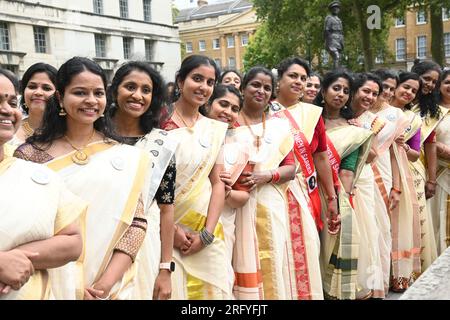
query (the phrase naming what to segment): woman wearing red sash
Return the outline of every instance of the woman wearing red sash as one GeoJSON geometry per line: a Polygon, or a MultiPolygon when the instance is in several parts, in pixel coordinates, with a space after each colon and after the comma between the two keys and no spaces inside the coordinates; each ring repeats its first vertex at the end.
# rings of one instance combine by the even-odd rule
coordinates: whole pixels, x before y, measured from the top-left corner
{"type": "Polygon", "coordinates": [[[306,80],[310,73],[309,65],[304,60],[295,57],[286,59],[280,63],[278,70],[279,88],[277,100],[269,107],[276,117],[288,119],[294,139],[294,152],[296,160],[297,172],[296,179],[291,183],[288,191],[290,226],[290,233],[292,245],[292,250],[289,255],[291,262],[295,267],[293,277],[297,279],[296,288],[303,288],[306,281],[307,290],[298,290],[298,299],[323,299],[319,260],[320,246],[320,240],[317,230],[321,230],[323,226],[321,215],[322,209],[318,186],[318,178],[322,184],[328,200],[326,206],[328,221],[328,227],[332,233],[337,232],[339,223],[337,204],[337,198],[333,182],[327,151],[325,128],[324,123],[321,117],[322,109],[316,106],[299,101],[305,87],[306,80]],[[312,214],[316,228],[308,228],[307,221],[312,214]],[[297,220],[302,224],[301,236],[295,231],[297,220]],[[301,218],[306,211],[306,218],[301,218]]]}
{"type": "MultiPolygon", "coordinates": [[[[373,134],[370,130],[350,125],[347,121],[353,117],[352,111],[348,106],[350,98],[350,89],[353,81],[350,75],[342,70],[335,70],[325,75],[322,89],[315,101],[317,105],[322,107],[328,137],[327,142],[328,154],[332,169],[338,196],[341,225],[339,232],[334,235],[323,230],[321,234],[321,259],[322,275],[325,297],[331,299],[355,299],[357,291],[357,268],[359,253],[360,234],[356,215],[352,207],[352,200],[353,190],[369,152],[373,134]]],[[[322,191],[321,196],[325,203],[326,196],[322,191]]]]}

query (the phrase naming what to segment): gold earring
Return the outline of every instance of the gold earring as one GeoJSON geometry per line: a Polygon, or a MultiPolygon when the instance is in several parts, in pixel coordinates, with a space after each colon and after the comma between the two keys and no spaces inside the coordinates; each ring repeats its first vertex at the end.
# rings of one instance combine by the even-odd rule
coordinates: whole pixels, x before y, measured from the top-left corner
{"type": "Polygon", "coordinates": [[[61,108],[59,112],[59,116],[61,117],[65,117],[67,115],[66,111],[65,111],[63,106],[61,104],[61,108]]]}

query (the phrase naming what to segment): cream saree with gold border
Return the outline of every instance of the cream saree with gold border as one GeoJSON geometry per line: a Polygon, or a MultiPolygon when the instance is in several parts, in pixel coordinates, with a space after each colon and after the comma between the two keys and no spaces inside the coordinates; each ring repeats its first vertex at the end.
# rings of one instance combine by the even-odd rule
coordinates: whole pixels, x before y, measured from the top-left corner
{"type": "MultiPolygon", "coordinates": [[[[177,167],[175,198],[175,223],[190,231],[198,232],[205,226],[212,189],[209,174],[216,163],[226,135],[227,124],[206,118],[202,118],[191,128],[184,127],[169,131],[169,136],[179,143],[176,151],[177,167]]],[[[215,239],[211,245],[190,256],[184,256],[178,250],[174,248],[174,259],[176,263],[176,269],[172,276],[172,299],[185,300],[231,299],[232,294],[229,282],[231,263],[227,258],[223,226],[220,218],[214,231],[215,239]]]]}
{"type": "MultiPolygon", "coordinates": [[[[321,233],[321,265],[324,290],[327,298],[336,299],[355,299],[357,290],[357,270],[360,247],[360,233],[358,225],[358,219],[347,195],[341,183],[338,194],[339,208],[341,220],[341,229],[339,235],[329,235],[326,225],[321,233]]],[[[348,125],[327,130],[327,135],[333,144],[341,159],[343,159],[361,147],[359,154],[357,165],[354,175],[353,186],[357,183],[359,176],[368,156],[373,137],[373,132],[364,128],[348,125]]],[[[326,198],[322,189],[321,198],[324,207],[327,203],[326,198]]],[[[326,211],[323,209],[322,216],[323,221],[326,221],[326,211]]]]}
{"type": "MultiPolygon", "coordinates": [[[[44,166],[35,164],[18,159],[7,157],[0,164],[0,190],[9,190],[2,198],[0,206],[0,251],[8,251],[26,243],[44,240],[52,237],[82,216],[86,212],[87,204],[67,190],[59,177],[53,172],[44,166]],[[28,195],[25,202],[22,198],[23,194],[28,195]]],[[[0,300],[36,300],[53,299],[52,285],[57,286],[59,280],[49,276],[48,270],[36,270],[25,285],[19,291],[11,291],[8,295],[0,295],[0,300]]]]}
{"type": "MultiPolygon", "coordinates": [[[[236,276],[236,284],[234,288],[234,293],[237,299],[256,299],[277,300],[292,299],[290,284],[287,251],[288,240],[287,209],[286,194],[287,184],[273,184],[269,183],[260,186],[250,193],[250,198],[244,207],[237,210],[235,223],[236,227],[236,238],[233,257],[233,265],[236,276]]],[[[255,163],[254,171],[263,171],[277,169],[283,160],[293,148],[293,141],[287,120],[272,118],[266,121],[266,128],[259,151],[254,145],[254,138],[248,127],[244,126],[235,129],[235,134],[243,143],[248,145],[250,150],[250,161],[255,163]]],[[[253,132],[261,137],[264,131],[262,124],[251,126],[253,132]]]]}
{"type": "MultiPolygon", "coordinates": [[[[450,161],[438,157],[437,182],[436,193],[434,197],[428,200],[429,207],[432,214],[435,238],[436,239],[438,255],[442,254],[450,244],[450,161]]],[[[436,129],[436,137],[437,141],[447,146],[450,146],[450,113],[447,114],[436,129]]]]}
{"type": "MultiPolygon", "coordinates": [[[[425,195],[425,183],[427,180],[427,167],[424,148],[425,141],[436,128],[443,119],[449,110],[440,106],[441,112],[439,119],[431,118],[430,117],[422,118],[421,135],[421,156],[419,160],[415,162],[410,162],[410,167],[414,177],[414,181],[419,203],[419,207],[421,230],[421,259],[422,273],[428,268],[437,257],[437,251],[431,210],[427,204],[427,201],[425,195]]],[[[416,106],[411,110],[420,116],[420,111],[418,106],[416,106]]]]}
{"type": "MultiPolygon", "coordinates": [[[[149,157],[139,149],[128,145],[120,145],[112,143],[97,142],[89,145],[83,150],[89,157],[89,163],[83,166],[74,164],[71,159],[72,153],[54,159],[46,164],[51,169],[57,172],[65,182],[70,191],[89,203],[87,215],[83,225],[84,241],[83,252],[77,266],[69,266],[73,270],[60,270],[59,274],[61,283],[66,283],[68,287],[60,288],[60,298],[67,299],[71,294],[71,289],[75,286],[77,299],[82,299],[84,294],[84,288],[93,285],[102,275],[109,263],[116,245],[125,233],[133,220],[140,196],[146,194],[144,181],[149,167],[149,157]],[[69,273],[75,274],[78,270],[76,284],[68,283],[64,278],[69,273]]],[[[133,281],[136,273],[137,264],[132,264],[121,280],[116,283],[111,291],[111,299],[130,299],[134,285],[133,281]]]]}
{"type": "Polygon", "coordinates": [[[144,194],[144,204],[147,221],[147,230],[145,239],[137,256],[135,262],[137,266],[137,274],[135,280],[135,286],[133,291],[132,298],[138,300],[150,300],[153,296],[154,283],[159,273],[159,265],[161,261],[161,246],[160,223],[160,211],[154,197],[160,185],[167,168],[171,160],[175,153],[178,143],[174,140],[170,138],[168,132],[154,128],[151,132],[137,142],[135,146],[145,151],[150,158],[150,165],[145,182],[147,195],[144,194]]]}

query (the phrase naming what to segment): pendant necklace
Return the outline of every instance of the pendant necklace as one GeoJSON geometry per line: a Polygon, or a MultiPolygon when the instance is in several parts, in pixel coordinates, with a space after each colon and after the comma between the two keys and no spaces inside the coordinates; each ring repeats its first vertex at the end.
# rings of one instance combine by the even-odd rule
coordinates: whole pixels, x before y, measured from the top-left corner
{"type": "Polygon", "coordinates": [[[72,155],[71,159],[75,164],[82,165],[86,165],[89,161],[89,156],[83,151],[93,138],[95,134],[95,130],[93,130],[93,132],[90,138],[86,144],[84,146],[80,147],[76,147],[65,134],[64,137],[65,139],[69,144],[76,152],[72,155]]]}

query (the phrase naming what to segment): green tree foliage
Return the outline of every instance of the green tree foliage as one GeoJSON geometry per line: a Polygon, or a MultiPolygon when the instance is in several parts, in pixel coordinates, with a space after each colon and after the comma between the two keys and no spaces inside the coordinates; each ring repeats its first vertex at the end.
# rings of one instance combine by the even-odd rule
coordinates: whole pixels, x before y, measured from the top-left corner
{"type": "MultiPolygon", "coordinates": [[[[260,64],[272,67],[283,58],[294,55],[299,55],[309,59],[309,52],[315,68],[321,71],[331,68],[331,56],[328,64],[324,64],[323,57],[329,55],[325,52],[323,32],[325,17],[329,14],[328,5],[332,0],[305,1],[301,0],[253,0],[258,17],[263,24],[251,41],[244,59],[246,67],[256,64],[260,64]]],[[[345,43],[343,64],[354,71],[371,70],[374,66],[374,61],[377,56],[382,57],[385,62],[389,61],[391,55],[388,51],[387,44],[388,31],[392,23],[392,14],[405,0],[341,0],[342,7],[339,16],[343,22],[345,43]],[[368,30],[367,21],[370,15],[367,11],[368,6],[377,4],[381,10],[381,29],[368,30]]]]}

